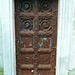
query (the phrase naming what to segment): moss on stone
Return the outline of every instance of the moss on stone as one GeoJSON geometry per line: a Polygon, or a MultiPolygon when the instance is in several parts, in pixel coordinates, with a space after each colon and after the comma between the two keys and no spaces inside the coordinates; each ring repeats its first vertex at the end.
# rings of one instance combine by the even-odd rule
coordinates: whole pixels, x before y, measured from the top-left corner
{"type": "Polygon", "coordinates": [[[4,72],[2,67],[1,69],[0,67],[0,72],[4,72]]]}
{"type": "Polygon", "coordinates": [[[0,75],[5,75],[2,73],[0,73],[0,75]]]}
{"type": "Polygon", "coordinates": [[[68,75],[75,75],[75,69],[72,69],[71,71],[70,69],[68,75]]]}

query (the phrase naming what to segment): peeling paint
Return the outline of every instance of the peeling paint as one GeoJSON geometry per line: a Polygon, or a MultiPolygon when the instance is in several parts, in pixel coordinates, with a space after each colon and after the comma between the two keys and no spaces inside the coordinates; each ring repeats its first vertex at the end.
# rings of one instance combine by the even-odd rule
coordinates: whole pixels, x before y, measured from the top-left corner
{"type": "Polygon", "coordinates": [[[31,42],[30,45],[31,46],[32,46],[31,42]]]}
{"type": "Polygon", "coordinates": [[[24,45],[24,49],[26,46],[27,45],[24,45]]]}
{"type": "Polygon", "coordinates": [[[40,47],[43,46],[43,41],[40,45],[40,47]]]}
{"type": "Polygon", "coordinates": [[[42,39],[47,40],[47,38],[45,37],[42,39]]]}
{"type": "Polygon", "coordinates": [[[39,37],[39,41],[38,46],[39,48],[43,47],[48,48],[46,47],[51,48],[51,37],[39,37]]]}

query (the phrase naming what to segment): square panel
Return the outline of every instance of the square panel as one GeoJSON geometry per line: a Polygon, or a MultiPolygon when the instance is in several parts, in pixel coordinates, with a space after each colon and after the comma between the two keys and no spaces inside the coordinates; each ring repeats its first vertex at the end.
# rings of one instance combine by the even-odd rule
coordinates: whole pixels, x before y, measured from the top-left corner
{"type": "Polygon", "coordinates": [[[40,16],[38,21],[39,25],[39,27],[38,25],[39,30],[45,31],[49,31],[53,29],[53,18],[41,17],[40,16]]]}
{"type": "Polygon", "coordinates": [[[21,64],[33,64],[33,58],[34,54],[30,54],[26,53],[28,54],[24,53],[21,53],[21,58],[20,56],[21,60],[20,58],[21,62],[20,60],[21,64]]]}
{"type": "Polygon", "coordinates": [[[20,37],[20,47],[23,48],[33,48],[33,36],[29,36],[25,37],[24,36],[20,37]]]}
{"type": "Polygon", "coordinates": [[[19,9],[20,7],[20,12],[28,13],[33,11],[34,9],[34,5],[33,0],[20,0],[20,2],[19,7],[20,5],[19,9]]]}
{"type": "Polygon", "coordinates": [[[38,48],[51,48],[51,37],[43,36],[39,36],[38,40],[39,40],[38,44],[38,48]]]}
{"type": "Polygon", "coordinates": [[[42,53],[44,54],[39,54],[39,64],[50,64],[50,54],[46,54],[42,53]]]}
{"type": "Polygon", "coordinates": [[[24,30],[29,30],[27,31],[31,30],[34,30],[34,25],[33,24],[34,22],[32,17],[22,17],[20,18],[20,22],[21,22],[19,26],[21,31],[24,30]]]}
{"type": "Polygon", "coordinates": [[[39,12],[45,12],[43,13],[51,12],[53,8],[53,4],[54,0],[37,0],[39,1],[39,3],[38,1],[39,5],[38,9],[39,7],[39,12]]]}

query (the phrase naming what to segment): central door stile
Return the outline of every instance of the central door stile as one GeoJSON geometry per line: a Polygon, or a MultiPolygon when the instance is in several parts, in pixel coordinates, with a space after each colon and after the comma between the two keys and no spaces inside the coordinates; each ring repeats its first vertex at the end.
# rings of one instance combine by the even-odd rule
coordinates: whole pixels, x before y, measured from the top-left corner
{"type": "Polygon", "coordinates": [[[37,0],[36,0],[34,4],[36,10],[33,12],[35,13],[34,18],[34,28],[35,26],[34,33],[34,74],[32,75],[38,75],[38,67],[37,69],[38,63],[38,52],[37,54],[38,48],[38,4],[37,0]]]}

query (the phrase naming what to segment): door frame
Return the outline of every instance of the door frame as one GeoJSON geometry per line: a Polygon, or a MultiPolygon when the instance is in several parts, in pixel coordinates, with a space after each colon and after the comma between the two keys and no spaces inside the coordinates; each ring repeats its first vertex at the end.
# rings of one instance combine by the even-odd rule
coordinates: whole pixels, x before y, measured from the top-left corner
{"type": "MultiPolygon", "coordinates": [[[[2,33],[3,49],[3,54],[4,70],[4,75],[16,75],[16,56],[15,41],[15,10],[14,8],[15,4],[14,0],[1,0],[0,5],[1,3],[2,10],[1,8],[2,14],[1,18],[2,24],[1,23],[2,27],[2,33]]],[[[67,75],[68,71],[68,63],[69,57],[70,41],[70,36],[71,30],[70,32],[71,28],[71,10],[73,2],[73,0],[58,0],[58,26],[57,30],[58,28],[57,34],[58,32],[57,37],[57,54],[56,69],[56,75],[67,75]],[[64,60],[63,62],[63,58],[67,58],[64,60]],[[65,68],[67,69],[64,69],[65,68]]]]}

